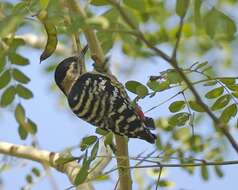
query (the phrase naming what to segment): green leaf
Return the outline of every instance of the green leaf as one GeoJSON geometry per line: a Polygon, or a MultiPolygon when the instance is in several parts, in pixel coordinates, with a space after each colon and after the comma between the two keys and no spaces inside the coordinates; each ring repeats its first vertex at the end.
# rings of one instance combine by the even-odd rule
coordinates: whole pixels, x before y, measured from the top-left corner
{"type": "Polygon", "coordinates": [[[220,21],[218,27],[219,27],[218,30],[219,28],[219,33],[223,35],[229,40],[233,39],[235,34],[237,30],[236,24],[234,20],[233,20],[229,17],[223,13],[224,12],[218,10],[219,14],[219,17],[220,21]]]}
{"type": "Polygon", "coordinates": [[[148,91],[147,87],[143,85],[144,86],[138,86],[136,89],[136,94],[140,97],[142,98],[146,96],[147,94],[148,96],[148,91]]]}
{"type": "Polygon", "coordinates": [[[135,81],[127,81],[125,85],[127,89],[131,92],[136,94],[140,97],[143,97],[148,94],[148,90],[146,86],[145,86],[139,82],[135,81]]]}
{"type": "Polygon", "coordinates": [[[194,0],[194,20],[197,27],[201,27],[202,22],[200,8],[201,10],[202,0],[194,0]]]}
{"type": "Polygon", "coordinates": [[[65,164],[69,162],[76,160],[75,159],[69,151],[65,151],[61,153],[60,154],[60,155],[58,159],[56,160],[56,164],[65,164]]]}
{"type": "Polygon", "coordinates": [[[202,165],[201,168],[201,175],[202,177],[206,182],[209,178],[208,169],[206,165],[202,165]]]}
{"type": "Polygon", "coordinates": [[[191,109],[197,112],[204,112],[204,110],[202,106],[195,101],[189,101],[189,105],[191,109]]]}
{"type": "Polygon", "coordinates": [[[183,80],[180,76],[177,71],[173,69],[169,69],[169,71],[168,69],[166,75],[168,80],[170,84],[174,84],[181,83],[183,80]]]}
{"type": "Polygon", "coordinates": [[[97,6],[101,6],[108,5],[108,0],[91,0],[90,3],[91,4],[97,6]]]}
{"type": "Polygon", "coordinates": [[[18,128],[18,133],[21,139],[24,140],[27,138],[28,134],[28,132],[24,129],[25,128],[20,125],[18,128]]]}
{"type": "Polygon", "coordinates": [[[91,145],[96,142],[98,138],[96,137],[98,136],[93,135],[92,136],[84,137],[81,142],[80,145],[81,150],[83,151],[84,150],[91,145]]]}
{"type": "Polygon", "coordinates": [[[226,85],[231,85],[235,84],[236,80],[232,78],[224,78],[219,80],[221,81],[221,82],[226,85]]]}
{"type": "Polygon", "coordinates": [[[30,184],[34,183],[33,182],[33,179],[31,175],[29,173],[26,177],[26,181],[30,184]]]}
{"type": "Polygon", "coordinates": [[[204,86],[213,86],[217,84],[217,81],[213,80],[215,81],[211,81],[204,83],[204,86]]]}
{"type": "Polygon", "coordinates": [[[218,14],[215,8],[212,8],[204,18],[204,21],[206,32],[211,38],[213,38],[215,34],[216,28],[218,21],[217,16],[218,18],[218,14]]]}
{"type": "Polygon", "coordinates": [[[222,95],[224,91],[224,88],[223,87],[219,87],[217,88],[216,88],[212,90],[207,93],[206,93],[205,97],[209,99],[217,98],[218,97],[222,95]]]}
{"type": "Polygon", "coordinates": [[[179,128],[173,131],[173,137],[176,141],[177,140],[183,141],[189,138],[190,136],[190,131],[188,127],[182,127],[184,128],[179,128]]]}
{"type": "Polygon", "coordinates": [[[85,155],[82,167],[80,169],[75,179],[74,184],[76,186],[80,185],[81,184],[85,181],[87,177],[89,172],[88,173],[90,162],[91,161],[87,160],[87,154],[85,154],[85,155]]]}
{"type": "Polygon", "coordinates": [[[9,54],[9,58],[12,64],[24,66],[29,64],[29,60],[26,58],[18,54],[13,52],[14,53],[9,54]]]}
{"type": "Polygon", "coordinates": [[[169,107],[170,112],[174,112],[172,113],[177,112],[181,110],[185,107],[185,101],[176,101],[172,103],[171,103],[169,107]]]}
{"type": "Polygon", "coordinates": [[[40,0],[40,6],[42,10],[47,8],[49,3],[49,0],[40,0]]]}
{"type": "Polygon", "coordinates": [[[208,35],[212,38],[216,37],[220,37],[221,39],[230,40],[234,38],[234,35],[237,29],[234,21],[222,12],[217,9],[214,7],[213,7],[204,18],[205,26],[206,31],[208,35]]]}
{"type": "Polygon", "coordinates": [[[228,94],[226,95],[224,95],[217,99],[213,105],[212,105],[211,109],[214,111],[218,110],[225,107],[229,102],[231,98],[232,97],[228,94]]]}
{"type": "Polygon", "coordinates": [[[185,17],[184,16],[186,13],[189,6],[189,0],[177,0],[176,3],[176,14],[181,17],[185,17]]]}
{"type": "Polygon", "coordinates": [[[111,33],[99,32],[101,31],[97,32],[97,36],[99,40],[103,50],[105,54],[113,47],[113,42],[114,38],[113,37],[113,33],[111,33]]]}
{"type": "MultiPolygon", "coordinates": [[[[1,52],[0,53],[0,75],[2,71],[3,71],[6,64],[6,57],[5,53],[1,52]]],[[[0,81],[1,83],[1,79],[0,81]]]]}
{"type": "Polygon", "coordinates": [[[105,146],[112,144],[113,140],[113,134],[114,133],[110,132],[105,136],[104,143],[105,146]]]}
{"type": "Polygon", "coordinates": [[[230,94],[232,94],[232,96],[234,96],[236,98],[238,98],[238,92],[234,92],[230,94]]]}
{"type": "Polygon", "coordinates": [[[209,160],[218,160],[216,159],[221,153],[220,148],[213,148],[209,150],[205,155],[204,159],[209,160]]]}
{"type": "Polygon", "coordinates": [[[113,24],[111,23],[116,23],[116,25],[113,25],[115,27],[120,26],[117,21],[119,18],[120,17],[118,11],[114,8],[112,6],[112,8],[105,12],[102,16],[103,16],[109,20],[110,21],[110,25],[111,25],[113,24]]]}
{"type": "Polygon", "coordinates": [[[151,80],[147,82],[147,86],[152,90],[156,92],[159,91],[160,91],[161,87],[160,89],[160,83],[157,81],[151,80]]]}
{"type": "Polygon", "coordinates": [[[14,99],[16,91],[15,93],[15,89],[14,86],[12,86],[8,87],[2,94],[1,99],[1,106],[5,107],[6,106],[12,103],[14,99]]]}
{"type": "Polygon", "coordinates": [[[23,20],[23,16],[19,15],[15,16],[16,15],[12,16],[7,16],[3,18],[1,18],[0,23],[0,29],[1,27],[0,34],[0,38],[6,37],[9,34],[14,31],[23,20]]]}
{"type": "Polygon", "coordinates": [[[33,168],[32,168],[31,172],[32,170],[32,172],[36,177],[40,177],[41,174],[39,169],[35,167],[33,168]]]}
{"type": "Polygon", "coordinates": [[[197,152],[197,153],[203,151],[204,147],[204,142],[203,144],[202,137],[199,135],[194,135],[190,136],[189,140],[192,151],[197,152]]]}
{"type": "Polygon", "coordinates": [[[138,11],[142,11],[144,12],[146,7],[146,3],[145,0],[124,0],[124,2],[123,0],[124,4],[131,8],[132,8],[138,11]]]}
{"type": "Polygon", "coordinates": [[[155,81],[151,80],[153,81],[148,81],[147,84],[148,87],[152,90],[156,92],[162,91],[168,89],[170,84],[170,83],[169,81],[159,82],[155,81]]]}
{"type": "Polygon", "coordinates": [[[12,12],[14,16],[18,15],[22,15],[27,14],[27,8],[25,7],[29,7],[28,2],[24,1],[22,2],[18,2],[20,3],[15,4],[12,10],[12,12]]]}
{"type": "Polygon", "coordinates": [[[158,186],[163,187],[168,187],[168,188],[173,186],[175,184],[173,182],[165,180],[161,180],[158,182],[158,186]]]}
{"type": "Polygon", "coordinates": [[[208,62],[209,61],[204,61],[206,62],[203,62],[199,64],[195,67],[195,70],[198,70],[206,66],[207,66],[208,62]]]}
{"type": "Polygon", "coordinates": [[[190,118],[190,114],[186,112],[180,112],[182,113],[178,113],[172,116],[169,120],[169,124],[176,126],[182,126],[186,124],[186,123],[189,119],[190,118]]]}
{"type": "Polygon", "coordinates": [[[23,107],[19,102],[17,106],[16,105],[15,114],[15,118],[17,122],[21,125],[23,125],[24,124],[26,119],[25,116],[25,111],[23,107]]]}
{"type": "Polygon", "coordinates": [[[216,173],[219,178],[220,176],[220,178],[224,176],[224,175],[223,171],[222,171],[220,166],[216,165],[214,167],[215,173],[216,173]]]}
{"type": "Polygon", "coordinates": [[[165,82],[161,82],[160,85],[160,91],[162,91],[167,89],[171,86],[168,85],[170,85],[169,81],[163,81],[165,82]]]}
{"type": "Polygon", "coordinates": [[[95,180],[98,181],[107,181],[111,178],[110,177],[109,175],[100,175],[96,177],[95,180]]]}
{"type": "Polygon", "coordinates": [[[25,99],[29,99],[33,97],[33,93],[27,88],[20,84],[19,83],[16,87],[16,93],[21,97],[25,99]]]}
{"type": "Polygon", "coordinates": [[[97,141],[94,145],[92,149],[90,159],[91,161],[95,160],[98,152],[99,146],[99,141],[97,141]]]}
{"type": "Polygon", "coordinates": [[[11,71],[7,70],[1,74],[0,77],[0,89],[1,89],[8,85],[11,79],[10,72],[11,71]]]}
{"type": "Polygon", "coordinates": [[[98,129],[97,127],[95,132],[100,135],[104,136],[109,132],[107,131],[102,129],[98,127],[98,129]]]}
{"type": "Polygon", "coordinates": [[[18,48],[21,46],[25,45],[25,41],[23,39],[19,38],[15,38],[11,41],[10,46],[10,51],[11,53],[15,53],[17,51],[17,47],[18,48]]]}
{"type": "Polygon", "coordinates": [[[224,122],[224,123],[228,123],[231,118],[231,117],[235,117],[237,113],[237,108],[236,104],[233,104],[225,108],[220,117],[220,120],[224,122]]]}
{"type": "Polygon", "coordinates": [[[108,29],[109,25],[109,21],[103,16],[96,16],[88,18],[85,20],[87,24],[94,28],[98,28],[97,27],[104,29],[108,29]]]}
{"type": "Polygon", "coordinates": [[[28,117],[27,121],[26,125],[27,123],[27,126],[28,132],[32,134],[36,134],[37,132],[37,127],[36,123],[35,123],[30,119],[28,117]]]}
{"type": "Polygon", "coordinates": [[[162,150],[163,146],[161,140],[162,139],[158,136],[157,135],[156,144],[157,148],[160,150],[162,150]]]}
{"type": "Polygon", "coordinates": [[[15,68],[12,70],[12,72],[13,78],[17,81],[23,83],[23,84],[27,84],[30,80],[31,79],[24,74],[24,73],[19,70],[15,68]]]}
{"type": "Polygon", "coordinates": [[[232,84],[234,85],[227,85],[228,88],[233,91],[237,91],[238,93],[238,85],[236,84],[232,84]]]}

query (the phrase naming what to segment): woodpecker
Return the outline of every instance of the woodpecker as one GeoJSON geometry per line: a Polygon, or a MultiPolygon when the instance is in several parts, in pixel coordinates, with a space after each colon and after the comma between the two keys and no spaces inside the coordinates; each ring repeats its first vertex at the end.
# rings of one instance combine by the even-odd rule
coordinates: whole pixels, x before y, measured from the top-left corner
{"type": "Polygon", "coordinates": [[[60,62],[55,71],[55,80],[57,85],[66,96],[70,107],[74,114],[75,114],[80,118],[95,126],[103,129],[107,131],[112,131],[113,133],[131,138],[139,138],[151,143],[155,143],[156,135],[150,132],[150,129],[154,129],[154,123],[153,118],[145,117],[139,106],[133,107],[129,98],[123,86],[113,75],[100,73],[95,71],[89,72],[83,71],[80,67],[79,60],[81,63],[87,50],[87,45],[78,56],[69,57],[60,62]]]}

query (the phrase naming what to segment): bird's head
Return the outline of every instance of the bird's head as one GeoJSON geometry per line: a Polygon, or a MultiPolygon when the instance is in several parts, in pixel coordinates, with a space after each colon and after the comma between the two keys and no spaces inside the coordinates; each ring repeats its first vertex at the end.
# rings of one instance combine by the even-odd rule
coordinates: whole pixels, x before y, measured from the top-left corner
{"type": "Polygon", "coordinates": [[[79,56],[75,56],[69,57],[60,62],[55,71],[55,81],[57,85],[63,92],[66,96],[68,94],[70,90],[74,83],[82,73],[82,71],[83,65],[82,65],[85,53],[86,53],[88,48],[86,45],[81,52],[79,56]]]}

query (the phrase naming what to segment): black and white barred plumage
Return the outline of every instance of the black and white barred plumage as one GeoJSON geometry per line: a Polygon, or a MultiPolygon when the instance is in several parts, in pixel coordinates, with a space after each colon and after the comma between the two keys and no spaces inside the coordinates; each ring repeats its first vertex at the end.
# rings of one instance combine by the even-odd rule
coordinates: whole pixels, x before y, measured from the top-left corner
{"type": "Polygon", "coordinates": [[[132,138],[139,138],[147,141],[151,143],[154,143],[156,139],[155,135],[151,133],[145,122],[131,105],[131,102],[127,94],[122,86],[116,79],[109,75],[102,74],[97,72],[87,72],[82,74],[78,74],[77,70],[77,57],[71,57],[62,61],[58,66],[55,72],[55,79],[57,84],[67,97],[69,105],[72,110],[77,116],[93,125],[101,128],[105,130],[114,132],[114,133],[132,138]]]}

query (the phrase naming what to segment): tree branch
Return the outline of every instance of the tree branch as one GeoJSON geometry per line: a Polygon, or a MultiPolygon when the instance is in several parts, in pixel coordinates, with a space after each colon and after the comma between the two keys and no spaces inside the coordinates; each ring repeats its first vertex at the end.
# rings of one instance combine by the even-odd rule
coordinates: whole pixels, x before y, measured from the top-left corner
{"type": "Polygon", "coordinates": [[[115,135],[116,147],[117,165],[119,169],[119,190],[131,190],[132,188],[132,181],[131,176],[130,169],[128,169],[128,165],[129,167],[130,165],[128,154],[128,143],[126,138],[118,135],[115,135]]]}
{"type": "Polygon", "coordinates": [[[126,12],[124,10],[116,0],[109,0],[117,9],[126,23],[134,30],[137,30],[138,34],[137,36],[139,40],[143,41],[149,48],[155,51],[158,55],[159,56],[169,63],[178,73],[191,91],[195,98],[198,103],[202,106],[205,111],[214,122],[215,124],[215,128],[222,132],[228,140],[236,152],[238,153],[238,145],[234,138],[230,133],[227,126],[219,120],[216,116],[202,100],[199,94],[193,86],[191,82],[184,72],[179,68],[178,63],[175,57],[176,57],[176,53],[178,48],[179,42],[181,35],[182,27],[183,23],[183,19],[181,20],[179,29],[177,37],[177,42],[176,42],[173,54],[171,58],[165,53],[163,51],[156,47],[146,39],[143,33],[133,24],[132,20],[128,17],[126,12]]]}
{"type": "MultiPolygon", "coordinates": [[[[210,166],[215,166],[232,165],[238,165],[238,160],[227,161],[219,162],[209,162],[204,160],[202,163],[193,163],[175,164],[165,164],[157,162],[157,164],[145,165],[139,165],[131,166],[130,169],[147,168],[176,168],[189,167],[193,167],[210,166]]],[[[107,175],[117,170],[119,170],[119,168],[115,168],[108,171],[101,175],[107,175]]]]}
{"type": "Polygon", "coordinates": [[[143,34],[134,23],[116,0],[109,0],[110,3],[116,7],[116,8],[119,12],[126,23],[133,29],[135,33],[134,32],[135,36],[136,36],[141,40],[149,47],[154,50],[157,54],[165,60],[169,62],[170,61],[170,57],[165,53],[161,50],[155,47],[149,42],[146,39],[143,34]]]}
{"type": "MultiPolygon", "coordinates": [[[[31,146],[18,145],[0,141],[0,154],[2,154],[16,157],[34,161],[40,163],[44,166],[48,166],[53,168],[67,175],[71,183],[74,184],[75,177],[76,177],[80,169],[80,168],[79,164],[75,161],[70,162],[63,164],[59,164],[55,161],[60,157],[60,153],[52,152],[31,147],[31,146]]],[[[109,155],[106,159],[99,159],[97,166],[94,171],[90,173],[88,178],[86,182],[88,182],[96,178],[108,164],[110,162],[111,158],[109,155]]],[[[86,189],[87,185],[86,183],[81,185],[78,188],[86,189]]],[[[102,152],[105,153],[105,151],[102,152]]]]}
{"type": "MultiPolygon", "coordinates": [[[[119,189],[122,190],[131,190],[132,188],[132,181],[129,167],[128,150],[128,145],[127,141],[124,137],[116,135],[115,136],[117,155],[117,163],[120,168],[119,173],[119,189]]],[[[105,61],[105,57],[103,51],[94,31],[88,26],[83,29],[84,33],[91,51],[92,57],[95,62],[94,68],[98,71],[110,74],[111,73],[105,61]]],[[[71,11],[81,16],[85,19],[87,19],[87,16],[84,10],[73,0],[67,0],[67,5],[71,11]]]]}
{"type": "Polygon", "coordinates": [[[181,37],[183,26],[185,14],[180,18],[180,22],[178,31],[176,37],[177,37],[175,45],[173,51],[171,60],[172,58],[173,60],[177,58],[177,52],[179,45],[179,44],[181,37]]]}

